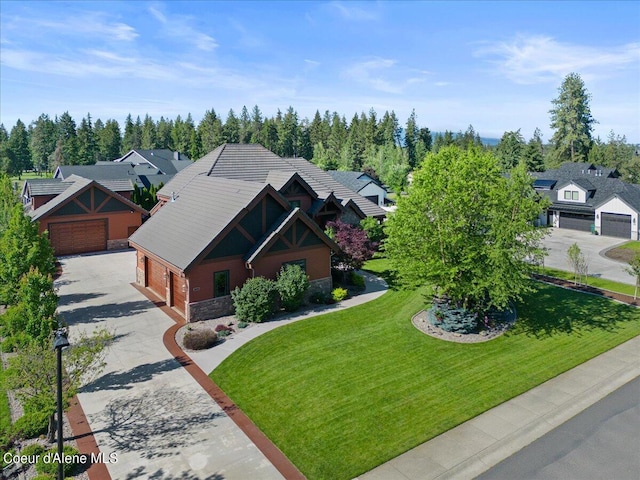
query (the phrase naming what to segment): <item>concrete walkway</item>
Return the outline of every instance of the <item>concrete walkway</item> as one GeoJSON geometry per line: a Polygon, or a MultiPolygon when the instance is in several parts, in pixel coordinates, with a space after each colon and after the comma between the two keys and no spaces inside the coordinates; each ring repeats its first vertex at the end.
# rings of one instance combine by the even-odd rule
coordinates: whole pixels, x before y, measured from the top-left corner
{"type": "Polygon", "coordinates": [[[523,394],[492,409],[360,476],[359,480],[395,480],[472,479],[494,466],[630,381],[640,376],[640,336],[623,344],[554,378],[523,394]]]}

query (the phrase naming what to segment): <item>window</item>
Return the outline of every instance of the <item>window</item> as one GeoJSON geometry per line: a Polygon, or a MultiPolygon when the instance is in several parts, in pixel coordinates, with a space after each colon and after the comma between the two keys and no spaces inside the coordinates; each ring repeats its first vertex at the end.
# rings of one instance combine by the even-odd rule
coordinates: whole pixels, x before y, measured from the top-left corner
{"type": "Polygon", "coordinates": [[[214,297],[220,297],[229,295],[229,270],[214,272],[214,297]]]}
{"type": "Polygon", "coordinates": [[[565,190],[564,193],[564,200],[569,200],[578,201],[579,199],[579,192],[577,191],[571,191],[565,190]]]}
{"type": "Polygon", "coordinates": [[[283,262],[282,267],[284,267],[287,265],[299,265],[304,272],[306,273],[306,259],[299,259],[301,260],[296,260],[287,262],[283,262]]]}

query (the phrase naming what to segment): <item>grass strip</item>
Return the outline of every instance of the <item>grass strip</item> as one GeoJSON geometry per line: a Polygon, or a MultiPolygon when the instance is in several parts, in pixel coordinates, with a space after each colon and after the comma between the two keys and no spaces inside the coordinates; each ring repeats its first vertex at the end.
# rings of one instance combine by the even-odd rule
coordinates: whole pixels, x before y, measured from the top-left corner
{"type": "MultiPolygon", "coordinates": [[[[492,341],[478,344],[457,344],[431,338],[414,328],[409,319],[430,302],[429,289],[391,290],[378,299],[363,305],[298,322],[274,330],[243,346],[211,373],[211,377],[243,410],[309,479],[349,479],[361,474],[513,397],[518,395],[640,334],[640,310],[608,300],[536,282],[537,290],[517,305],[519,320],[510,332],[492,341]]],[[[386,260],[373,260],[366,267],[392,279],[386,260]]]]}
{"type": "MultiPolygon", "coordinates": [[[[587,284],[591,286],[605,290],[633,296],[635,286],[597,277],[588,277],[587,284]]],[[[550,276],[573,282],[575,273],[546,267],[541,269],[540,273],[550,276]]],[[[634,279],[630,275],[629,279],[634,279]]]]}

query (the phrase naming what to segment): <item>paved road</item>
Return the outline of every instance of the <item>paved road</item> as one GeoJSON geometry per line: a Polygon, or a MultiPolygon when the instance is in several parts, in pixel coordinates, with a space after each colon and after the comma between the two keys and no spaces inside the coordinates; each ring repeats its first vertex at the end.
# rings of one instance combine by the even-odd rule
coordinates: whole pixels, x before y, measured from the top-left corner
{"type": "Polygon", "coordinates": [[[567,259],[567,249],[576,242],[584,254],[589,266],[589,275],[605,278],[623,283],[634,284],[634,279],[624,269],[626,265],[603,256],[602,252],[608,249],[626,242],[628,240],[612,237],[593,235],[589,233],[566,229],[550,228],[551,234],[543,240],[549,254],[544,261],[545,266],[569,271],[573,271],[567,259]]]}
{"type": "Polygon", "coordinates": [[[633,380],[557,428],[477,478],[479,480],[590,480],[614,479],[619,480],[639,480],[640,473],[640,378],[633,380]]]}
{"type": "Polygon", "coordinates": [[[283,477],[248,438],[177,361],[168,352],[163,343],[163,334],[174,322],[129,284],[135,279],[135,251],[120,252],[62,258],[63,275],[54,284],[59,288],[60,302],[59,310],[71,327],[71,339],[80,330],[91,330],[95,327],[106,327],[115,333],[116,339],[107,356],[107,367],[96,380],[82,388],[78,396],[101,451],[106,455],[117,453],[118,461],[107,466],[113,480],[131,480],[137,478],[207,480],[236,479],[275,479],[283,477]]]}

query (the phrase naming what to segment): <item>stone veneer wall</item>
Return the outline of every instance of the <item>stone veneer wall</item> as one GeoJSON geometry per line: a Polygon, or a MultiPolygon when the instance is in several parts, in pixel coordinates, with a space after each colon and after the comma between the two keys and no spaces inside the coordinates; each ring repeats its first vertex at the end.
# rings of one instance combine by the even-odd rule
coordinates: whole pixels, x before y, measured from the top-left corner
{"type": "Polygon", "coordinates": [[[129,247],[128,240],[127,238],[123,239],[113,240],[108,240],[107,243],[107,250],[117,250],[126,249],[129,247]]]}
{"type": "Polygon", "coordinates": [[[231,295],[226,296],[189,304],[189,312],[188,321],[191,322],[216,318],[233,314],[234,310],[233,301],[231,295]]]}
{"type": "Polygon", "coordinates": [[[319,292],[329,296],[332,290],[332,277],[327,277],[325,278],[310,281],[310,286],[305,297],[305,302],[309,302],[310,298],[315,294],[319,292]]]}

